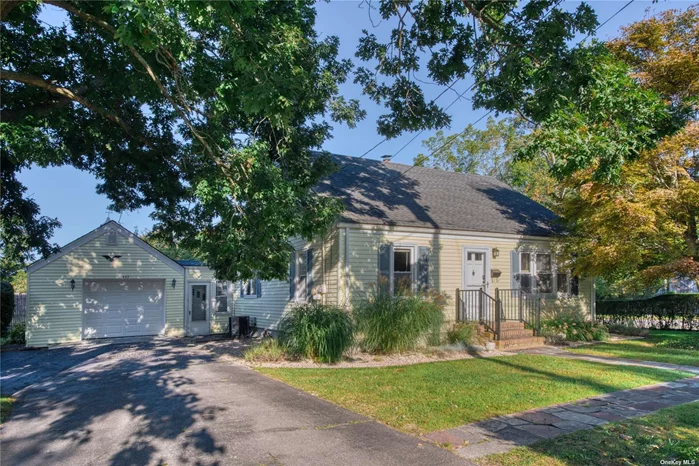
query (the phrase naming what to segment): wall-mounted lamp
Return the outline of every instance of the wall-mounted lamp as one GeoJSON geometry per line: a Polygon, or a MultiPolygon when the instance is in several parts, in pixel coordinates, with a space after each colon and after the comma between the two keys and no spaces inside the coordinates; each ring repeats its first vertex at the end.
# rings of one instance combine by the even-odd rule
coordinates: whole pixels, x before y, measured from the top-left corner
{"type": "Polygon", "coordinates": [[[70,284],[70,285],[72,292],[75,288],[75,280],[73,279],[71,279],[70,284]]]}
{"type": "Polygon", "coordinates": [[[499,250],[498,248],[494,248],[492,251],[492,257],[495,259],[499,257],[499,250]]]}
{"type": "Polygon", "coordinates": [[[172,288],[174,289],[176,286],[176,279],[172,279],[172,288]]]}

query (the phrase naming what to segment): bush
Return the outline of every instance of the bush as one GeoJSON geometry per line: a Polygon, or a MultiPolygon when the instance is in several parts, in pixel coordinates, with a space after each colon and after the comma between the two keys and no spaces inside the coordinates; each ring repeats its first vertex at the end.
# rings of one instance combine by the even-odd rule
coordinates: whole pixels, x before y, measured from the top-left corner
{"type": "Polygon", "coordinates": [[[565,341],[603,341],[609,339],[609,333],[606,327],[602,325],[595,324],[589,321],[584,321],[560,318],[542,322],[542,333],[547,339],[552,340],[561,338],[554,335],[560,334],[565,335],[565,341]]]}
{"type": "Polygon", "coordinates": [[[2,337],[6,337],[6,333],[14,314],[14,290],[11,284],[7,282],[2,282],[0,285],[0,334],[2,337]]]}
{"type": "Polygon", "coordinates": [[[447,331],[447,340],[449,344],[463,343],[468,345],[476,342],[478,337],[478,324],[474,322],[466,322],[462,323],[456,323],[452,328],[447,331]]]}
{"type": "Polygon", "coordinates": [[[294,309],[282,319],[279,329],[281,344],[291,356],[307,357],[317,361],[331,363],[339,361],[344,353],[353,343],[353,327],[351,317],[339,307],[319,304],[308,304],[294,309]]]}
{"type": "Polygon", "coordinates": [[[260,343],[252,347],[245,351],[244,356],[245,360],[249,362],[278,362],[285,359],[285,353],[284,349],[276,339],[269,337],[263,339],[260,343]]]}
{"type": "Polygon", "coordinates": [[[646,336],[650,333],[648,329],[640,328],[634,325],[612,324],[608,324],[607,327],[610,333],[631,336],[646,336]]]}
{"type": "Polygon", "coordinates": [[[637,327],[664,329],[685,329],[690,330],[699,328],[699,294],[667,294],[646,299],[626,300],[613,300],[597,301],[596,306],[596,314],[599,319],[608,324],[612,323],[616,324],[633,325],[637,327]]]}
{"type": "Polygon", "coordinates": [[[371,353],[387,354],[411,350],[423,343],[438,343],[439,335],[444,318],[443,310],[446,300],[444,296],[434,291],[429,292],[418,295],[395,296],[383,291],[378,290],[366,301],[356,306],[354,310],[354,316],[358,333],[361,334],[361,348],[371,353]]]}

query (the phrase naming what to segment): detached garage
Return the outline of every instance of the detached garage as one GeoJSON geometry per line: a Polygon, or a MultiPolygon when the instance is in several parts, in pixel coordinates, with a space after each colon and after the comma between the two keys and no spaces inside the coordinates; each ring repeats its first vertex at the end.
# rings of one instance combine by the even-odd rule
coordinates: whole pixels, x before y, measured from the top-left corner
{"type": "Polygon", "coordinates": [[[114,221],[109,221],[91,232],[65,246],[51,257],[36,262],[27,268],[27,346],[43,346],[86,339],[168,334],[183,335],[185,323],[185,268],[136,236],[114,221]]]}

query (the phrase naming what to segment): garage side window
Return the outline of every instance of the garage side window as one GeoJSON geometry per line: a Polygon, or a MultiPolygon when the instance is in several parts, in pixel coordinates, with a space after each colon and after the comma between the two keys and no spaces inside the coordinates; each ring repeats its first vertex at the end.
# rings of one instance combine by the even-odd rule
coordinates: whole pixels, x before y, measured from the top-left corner
{"type": "Polygon", "coordinates": [[[229,283],[226,281],[217,281],[216,284],[215,303],[216,301],[216,312],[223,313],[228,312],[228,295],[229,283]]]}
{"type": "Polygon", "coordinates": [[[117,243],[117,233],[114,231],[109,231],[107,234],[107,244],[110,245],[116,245],[117,243]]]}

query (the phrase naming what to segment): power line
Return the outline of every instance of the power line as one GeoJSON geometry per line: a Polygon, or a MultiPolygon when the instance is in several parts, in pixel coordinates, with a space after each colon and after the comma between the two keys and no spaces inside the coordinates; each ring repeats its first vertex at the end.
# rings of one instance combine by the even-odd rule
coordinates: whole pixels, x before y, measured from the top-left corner
{"type": "MultiPolygon", "coordinates": [[[[593,34],[635,1],[636,0],[631,0],[623,6],[605,21],[599,25],[596,29],[576,44],[578,46],[593,34]]],[[[448,137],[446,141],[436,149],[431,152],[428,156],[429,158],[452,142],[451,141],[464,132],[464,131],[453,134],[452,136],[448,137]]],[[[413,165],[403,172],[400,172],[386,182],[389,183],[409,172],[416,165],[413,165]]],[[[478,123],[495,111],[491,110],[479,118],[474,122],[467,126],[472,126],[478,123]]],[[[407,144],[387,160],[388,161],[392,160],[395,156],[407,146],[407,144]]],[[[456,101],[456,100],[449,105],[451,106],[456,101]]],[[[408,144],[413,141],[411,140],[408,144]]],[[[422,133],[421,131],[418,135],[422,133]]],[[[559,0],[558,4],[560,4],[559,0]]]]}

